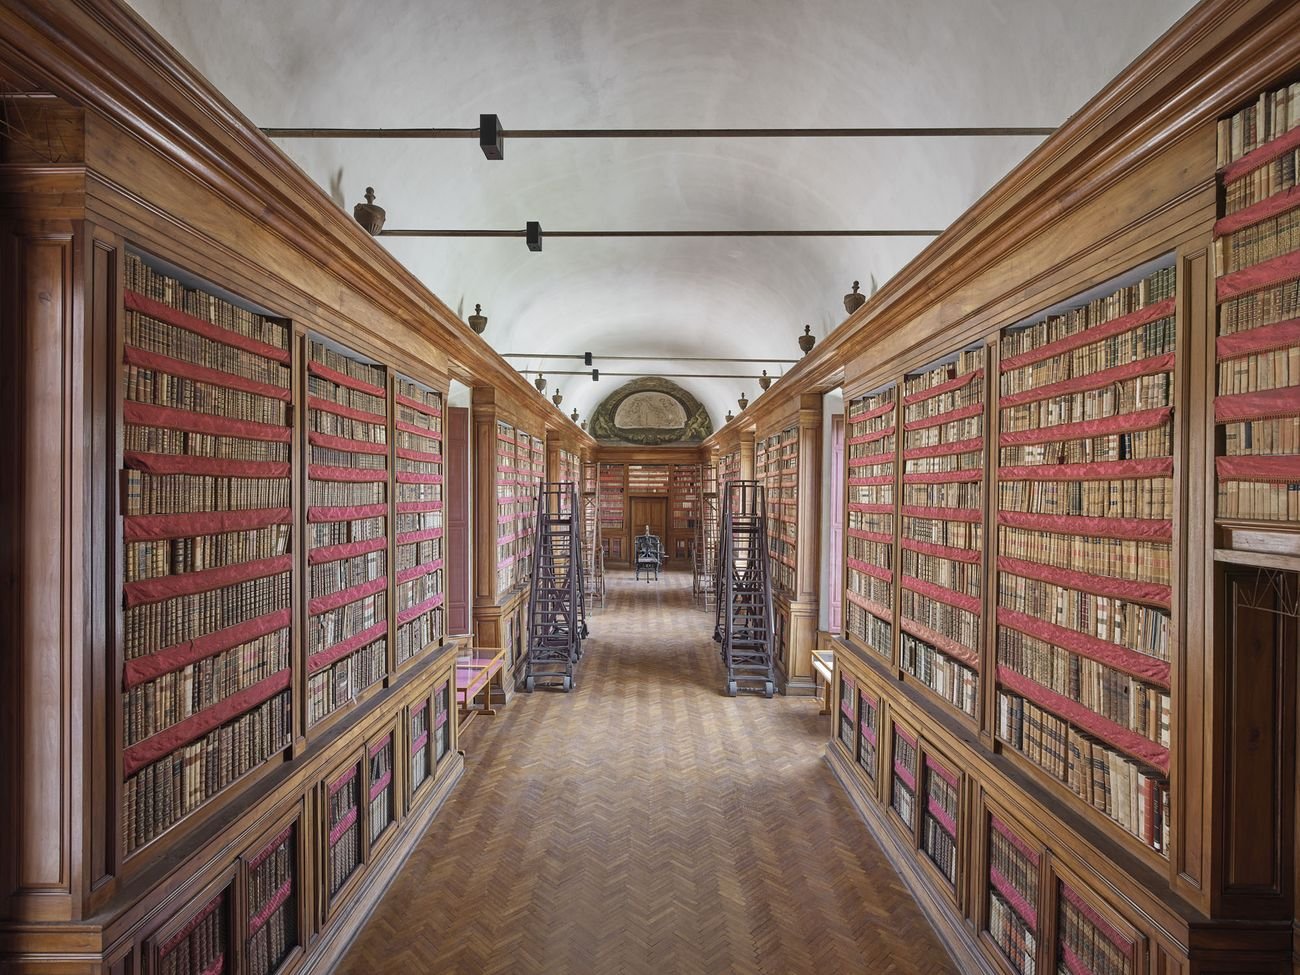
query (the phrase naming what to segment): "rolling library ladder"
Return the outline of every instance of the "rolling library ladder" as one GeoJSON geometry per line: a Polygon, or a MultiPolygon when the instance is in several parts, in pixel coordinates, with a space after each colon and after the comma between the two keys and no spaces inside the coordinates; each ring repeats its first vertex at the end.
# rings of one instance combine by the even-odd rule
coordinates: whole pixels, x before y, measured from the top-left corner
{"type": "Polygon", "coordinates": [[[773,663],[773,611],[770,569],[768,559],[765,490],[760,482],[738,480],[727,483],[723,504],[717,579],[715,583],[716,603],[714,639],[721,643],[723,659],[727,669],[726,693],[733,697],[742,689],[771,698],[776,690],[773,663]]]}
{"type": "Polygon", "coordinates": [[[525,690],[531,692],[538,686],[557,687],[567,692],[575,686],[575,669],[582,652],[582,641],[587,634],[579,510],[576,486],[570,482],[552,482],[539,485],[536,510],[535,562],[528,608],[528,641],[525,681],[525,690]]]}

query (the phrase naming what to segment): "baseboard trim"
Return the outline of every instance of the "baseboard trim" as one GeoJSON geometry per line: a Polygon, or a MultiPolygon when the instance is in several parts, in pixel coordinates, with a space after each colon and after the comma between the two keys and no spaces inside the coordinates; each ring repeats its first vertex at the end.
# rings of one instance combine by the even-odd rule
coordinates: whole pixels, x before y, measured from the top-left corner
{"type": "Polygon", "coordinates": [[[891,865],[916,901],[959,971],[968,975],[1001,975],[982,951],[974,935],[951,904],[937,892],[924,876],[912,851],[902,843],[892,828],[880,818],[881,809],[867,796],[854,771],[832,742],[827,745],[825,760],[891,865]]]}
{"type": "Polygon", "coordinates": [[[311,947],[301,971],[305,973],[329,972],[336,966],[364,926],[412,851],[433,821],[464,773],[465,763],[462,753],[454,752],[448,759],[453,765],[435,786],[435,791],[422,802],[404,824],[404,833],[393,843],[388,844],[377,862],[371,865],[356,892],[311,947]]]}

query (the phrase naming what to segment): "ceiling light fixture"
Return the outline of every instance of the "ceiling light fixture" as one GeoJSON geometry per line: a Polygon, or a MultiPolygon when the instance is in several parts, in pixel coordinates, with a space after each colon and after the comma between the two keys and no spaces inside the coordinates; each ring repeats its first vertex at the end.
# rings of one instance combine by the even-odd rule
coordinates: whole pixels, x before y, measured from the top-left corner
{"type": "Polygon", "coordinates": [[[593,383],[599,381],[599,369],[593,369],[591,373],[593,383]]]}
{"type": "Polygon", "coordinates": [[[495,114],[480,114],[480,123],[478,134],[480,147],[487,159],[499,161],[503,159],[503,135],[499,117],[495,114]]]}
{"type": "Polygon", "coordinates": [[[542,252],[542,231],[540,222],[536,221],[528,221],[526,224],[526,238],[528,249],[532,252],[542,252]]]}

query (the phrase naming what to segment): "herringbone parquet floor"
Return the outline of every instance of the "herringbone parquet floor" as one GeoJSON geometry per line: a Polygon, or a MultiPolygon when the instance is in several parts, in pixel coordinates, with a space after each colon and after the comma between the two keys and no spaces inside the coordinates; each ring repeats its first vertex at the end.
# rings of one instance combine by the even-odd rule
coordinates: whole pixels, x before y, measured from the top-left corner
{"type": "Polygon", "coordinates": [[[520,694],[499,715],[475,720],[465,736],[468,771],[339,966],[341,972],[545,973],[608,975],[942,973],[956,971],[931,929],[821,760],[830,727],[812,698],[726,698],[709,614],[693,607],[689,574],[670,573],[654,585],[611,576],[609,607],[594,614],[577,692],[520,694]]]}

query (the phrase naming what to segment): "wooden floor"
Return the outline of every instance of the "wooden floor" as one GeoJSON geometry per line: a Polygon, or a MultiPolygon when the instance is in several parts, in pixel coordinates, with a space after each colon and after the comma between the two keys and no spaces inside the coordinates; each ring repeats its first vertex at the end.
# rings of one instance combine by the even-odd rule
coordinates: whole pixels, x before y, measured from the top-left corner
{"type": "Polygon", "coordinates": [[[468,771],[339,967],[343,972],[570,973],[577,975],[720,973],[935,973],[956,971],[919,910],[851,807],[822,759],[831,725],[812,698],[725,698],[711,617],[692,604],[689,574],[669,573],[656,584],[634,583],[622,573],[611,579],[609,607],[594,610],[576,692],[520,694],[496,717],[478,717],[465,735],[468,771]]]}

